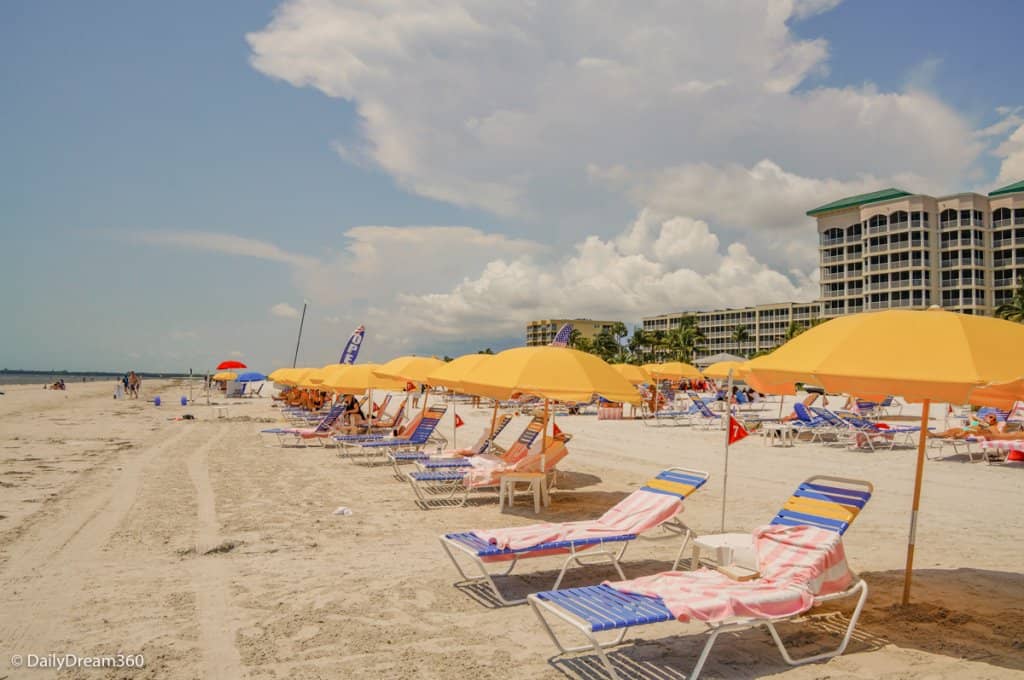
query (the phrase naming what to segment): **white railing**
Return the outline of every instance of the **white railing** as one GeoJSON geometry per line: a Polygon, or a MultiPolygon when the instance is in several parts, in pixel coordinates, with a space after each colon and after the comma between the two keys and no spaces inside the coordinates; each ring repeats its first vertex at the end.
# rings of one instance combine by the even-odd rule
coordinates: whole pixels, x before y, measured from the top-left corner
{"type": "Polygon", "coordinates": [[[994,228],[998,227],[1011,226],[1012,221],[1011,218],[1005,218],[1007,219],[994,220],[992,224],[994,228]]]}

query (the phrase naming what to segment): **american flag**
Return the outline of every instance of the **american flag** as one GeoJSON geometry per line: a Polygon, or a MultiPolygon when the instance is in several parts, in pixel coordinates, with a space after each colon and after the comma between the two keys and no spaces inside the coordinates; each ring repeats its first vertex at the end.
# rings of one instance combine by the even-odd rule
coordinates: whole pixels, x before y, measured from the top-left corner
{"type": "Polygon", "coordinates": [[[559,330],[550,344],[553,347],[567,347],[573,327],[571,323],[565,323],[559,330]]]}

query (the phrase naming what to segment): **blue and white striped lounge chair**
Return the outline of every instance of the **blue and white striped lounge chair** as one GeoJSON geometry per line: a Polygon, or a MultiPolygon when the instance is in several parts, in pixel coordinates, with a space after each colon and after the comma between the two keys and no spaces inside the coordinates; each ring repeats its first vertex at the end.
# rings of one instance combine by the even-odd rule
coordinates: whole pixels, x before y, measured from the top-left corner
{"type": "MultiPolygon", "coordinates": [[[[528,595],[527,601],[561,654],[592,652],[597,655],[612,680],[618,680],[620,676],[605,650],[621,644],[631,627],[676,620],[661,598],[621,592],[606,584],[545,592],[528,595]],[[586,638],[587,644],[567,647],[551,624],[553,620],[575,629],[586,638]],[[609,639],[602,641],[596,636],[607,631],[619,631],[609,639]]],[[[834,649],[798,659],[792,657],[775,627],[779,623],[798,618],[794,616],[767,618],[746,617],[706,623],[710,633],[692,671],[684,677],[688,680],[698,680],[713,647],[721,634],[761,627],[767,628],[786,663],[793,666],[825,660],[842,654],[848,645],[857,624],[868,594],[868,587],[864,579],[856,578],[851,586],[844,591],[813,597],[812,608],[825,603],[858,596],[840,644],[834,649]]]]}
{"type": "MultiPolygon", "coordinates": [[[[542,542],[520,549],[499,548],[485,541],[472,532],[449,533],[440,537],[441,544],[465,584],[481,583],[489,586],[496,598],[507,605],[525,602],[526,598],[510,600],[503,595],[495,581],[496,576],[508,576],[520,560],[548,556],[565,556],[564,561],[552,588],[557,589],[570,565],[586,566],[590,564],[607,562],[616,570],[621,578],[625,578],[620,563],[629,545],[638,538],[654,540],[683,537],[672,569],[677,568],[692,535],[690,528],[680,521],[678,514],[657,525],[662,531],[661,535],[627,533],[582,539],[542,542]],[[459,559],[470,559],[480,572],[480,576],[467,574],[459,559]],[[488,565],[505,565],[509,565],[503,571],[494,573],[488,570],[488,565]]],[[[642,491],[675,496],[684,501],[692,494],[704,486],[709,478],[708,472],[675,467],[664,471],[641,487],[642,491]]],[[[633,492],[608,512],[630,505],[637,492],[633,492]]]]}
{"type": "Polygon", "coordinates": [[[318,437],[310,438],[302,438],[303,433],[328,433],[333,427],[344,412],[344,404],[339,403],[331,408],[319,421],[314,428],[298,428],[292,427],[264,429],[260,431],[261,437],[265,435],[272,435],[277,438],[279,445],[284,446],[288,444],[306,446],[311,439],[321,444],[324,440],[318,437]]]}
{"type": "Polygon", "coordinates": [[[387,462],[387,455],[391,452],[402,450],[417,449],[433,443],[442,447],[447,440],[437,429],[440,421],[447,409],[447,405],[436,405],[428,408],[414,429],[408,437],[394,437],[356,443],[348,453],[351,456],[362,456],[365,462],[373,462],[373,458],[377,458],[382,462],[387,462]]]}
{"type": "MultiPolygon", "coordinates": [[[[629,628],[654,623],[674,621],[674,617],[660,598],[622,593],[606,585],[534,593],[526,598],[549,635],[562,654],[589,651],[596,652],[612,679],[620,677],[604,650],[622,643],[629,628]],[[549,615],[575,628],[587,639],[589,644],[571,647],[563,644],[548,620],[549,615]],[[614,630],[620,631],[611,640],[599,641],[596,634],[614,630]]],[[[780,525],[807,525],[831,530],[843,535],[873,495],[873,485],[868,481],[826,476],[814,476],[802,483],[770,523],[780,525]]],[[[836,649],[796,660],[790,656],[773,625],[792,617],[773,619],[740,619],[711,624],[711,634],[687,680],[697,679],[719,634],[763,626],[768,629],[785,661],[791,665],[810,663],[842,654],[849,642],[867,596],[867,584],[857,578],[853,585],[840,593],[815,597],[814,605],[859,595],[842,641],[836,649]]],[[[744,534],[724,534],[721,538],[752,541],[752,536],[744,534]]],[[[700,542],[720,537],[702,536],[700,542]]],[[[697,554],[690,565],[696,568],[697,554]]]]}
{"type": "Polygon", "coordinates": [[[433,469],[456,468],[470,466],[469,457],[483,454],[492,449],[495,438],[499,436],[513,418],[509,413],[497,418],[493,432],[487,427],[476,445],[468,449],[459,450],[458,454],[450,452],[437,456],[425,451],[397,451],[388,453],[388,457],[392,463],[396,476],[404,481],[399,465],[410,463],[415,463],[425,469],[433,469]]]}
{"type": "Polygon", "coordinates": [[[916,426],[883,427],[876,423],[860,417],[848,415],[844,417],[850,428],[850,448],[868,448],[875,452],[875,442],[879,440],[888,443],[888,448],[893,449],[897,442],[897,438],[902,437],[902,441],[907,445],[913,445],[913,435],[920,433],[920,427],[916,426]]]}
{"type": "MultiPolygon", "coordinates": [[[[418,507],[425,509],[435,506],[463,505],[468,499],[471,489],[464,482],[469,468],[460,467],[454,469],[424,470],[408,473],[406,477],[413,489],[418,507]],[[455,500],[461,492],[462,499],[455,500]]],[[[534,445],[546,426],[542,416],[534,416],[514,444],[501,456],[501,462],[511,465],[531,455],[534,445]]],[[[556,442],[552,439],[549,444],[556,442]]]]}

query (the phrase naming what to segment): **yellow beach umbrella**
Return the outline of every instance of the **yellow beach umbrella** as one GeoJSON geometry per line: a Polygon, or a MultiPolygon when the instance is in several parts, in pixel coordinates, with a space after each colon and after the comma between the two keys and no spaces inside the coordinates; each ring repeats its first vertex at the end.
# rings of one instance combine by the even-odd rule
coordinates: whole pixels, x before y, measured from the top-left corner
{"type": "Polygon", "coordinates": [[[839,317],[806,331],[773,352],[750,363],[751,376],[760,376],[770,383],[779,385],[807,381],[823,386],[827,391],[853,394],[864,398],[877,398],[892,394],[923,403],[906,567],[903,602],[909,603],[917,518],[919,508],[930,400],[967,404],[980,387],[993,383],[1009,383],[1024,374],[1024,325],[993,318],[947,312],[934,308],[927,311],[892,310],[839,317]]]}
{"type": "Polygon", "coordinates": [[[743,379],[746,373],[746,362],[734,361],[722,361],[711,364],[703,370],[703,376],[719,379],[723,379],[727,378],[730,370],[732,370],[733,378],[737,380],[743,379]]]}
{"type": "Polygon", "coordinates": [[[430,373],[443,366],[444,362],[439,359],[431,357],[403,356],[394,359],[378,367],[375,372],[378,376],[412,382],[419,384],[426,384],[430,373]]]}
{"type": "Polygon", "coordinates": [[[629,382],[634,385],[644,384],[648,384],[652,382],[652,377],[644,367],[630,364],[612,364],[612,367],[629,382]]]}
{"type": "Polygon", "coordinates": [[[702,378],[700,370],[689,364],[677,361],[653,364],[647,364],[642,367],[656,380],[670,379],[677,380],[685,378],[694,379],[702,378]]]}
{"type": "Polygon", "coordinates": [[[366,364],[344,365],[336,365],[323,369],[322,388],[341,394],[363,394],[370,390],[376,389],[391,390],[402,390],[405,386],[405,381],[381,377],[374,372],[380,368],[380,364],[368,363],[366,364]]]}
{"type": "Polygon", "coordinates": [[[990,406],[1005,409],[1012,409],[1017,401],[1024,401],[1024,378],[1018,378],[1011,381],[999,383],[994,383],[978,388],[972,393],[969,403],[980,406],[990,406]]]}
{"type": "Polygon", "coordinates": [[[456,391],[462,391],[461,381],[493,357],[492,355],[478,353],[461,356],[440,366],[427,375],[427,383],[433,386],[441,386],[456,391]]]}
{"type": "Polygon", "coordinates": [[[212,378],[213,381],[223,382],[237,379],[237,374],[233,372],[228,371],[224,371],[215,374],[212,378]]]}
{"type": "Polygon", "coordinates": [[[281,382],[281,379],[287,376],[287,372],[293,369],[283,368],[279,368],[268,374],[267,379],[272,382],[281,382]]]}
{"type": "Polygon", "coordinates": [[[509,349],[495,355],[462,380],[462,391],[500,399],[507,399],[517,393],[525,393],[553,400],[569,402],[587,402],[595,393],[611,401],[637,404],[640,400],[640,394],[621,374],[597,356],[569,348],[538,346],[509,349]]]}

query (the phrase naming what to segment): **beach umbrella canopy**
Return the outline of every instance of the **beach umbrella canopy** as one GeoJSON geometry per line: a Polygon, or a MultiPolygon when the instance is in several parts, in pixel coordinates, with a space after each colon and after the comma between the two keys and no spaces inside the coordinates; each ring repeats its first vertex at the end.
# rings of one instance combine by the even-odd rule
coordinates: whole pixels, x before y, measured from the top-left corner
{"type": "Polygon", "coordinates": [[[375,372],[378,376],[422,384],[428,383],[428,375],[435,370],[443,366],[444,362],[439,359],[432,357],[403,356],[394,359],[378,367],[375,372]]]}
{"type": "Polygon", "coordinates": [[[685,378],[694,379],[702,378],[700,370],[693,366],[683,362],[676,361],[654,364],[647,364],[642,367],[656,380],[669,379],[677,380],[685,378]]]}
{"type": "Polygon", "coordinates": [[[727,378],[730,370],[732,370],[734,379],[739,380],[743,378],[746,373],[745,362],[728,360],[714,363],[706,367],[703,371],[703,376],[719,379],[723,379],[727,378]]]}
{"type": "Polygon", "coordinates": [[[819,384],[828,392],[852,394],[862,398],[875,399],[897,394],[911,401],[929,400],[968,404],[973,391],[984,385],[1011,381],[1024,375],[1024,353],[1018,351],[1024,344],[1024,325],[988,317],[968,315],[932,309],[927,311],[891,310],[838,317],[806,331],[769,354],[748,362],[750,377],[778,385],[799,382],[819,384]]]}
{"type": "Polygon", "coordinates": [[[267,379],[274,382],[281,382],[281,378],[286,377],[289,371],[294,370],[289,368],[278,368],[268,375],[267,379]]]}
{"type": "Polygon", "coordinates": [[[400,390],[405,387],[405,381],[391,378],[386,378],[376,375],[375,371],[380,368],[380,364],[369,363],[350,365],[335,364],[322,369],[319,386],[323,389],[332,391],[341,394],[363,394],[371,389],[400,390]]]}
{"type": "Polygon", "coordinates": [[[587,402],[596,394],[615,402],[639,403],[640,396],[636,389],[615,369],[595,355],[568,348],[544,346],[512,348],[496,354],[488,361],[482,363],[461,381],[462,391],[498,399],[508,399],[518,392],[564,402],[587,402]]]}
{"type": "Polygon", "coordinates": [[[247,372],[238,376],[237,380],[240,382],[253,382],[264,381],[268,377],[261,373],[257,372],[247,372]]]}
{"type": "Polygon", "coordinates": [[[247,368],[246,364],[239,361],[233,360],[229,360],[227,361],[223,361],[215,367],[218,371],[228,369],[242,369],[247,368]]]}
{"type": "Polygon", "coordinates": [[[993,383],[976,389],[971,396],[970,403],[979,406],[991,406],[1003,409],[1013,409],[1017,401],[1024,401],[1024,378],[1018,378],[1011,381],[999,383],[993,383]]]}
{"type": "Polygon", "coordinates": [[[427,383],[433,386],[445,387],[454,391],[461,391],[461,381],[483,364],[493,358],[493,355],[475,353],[461,356],[440,366],[427,375],[427,383]]]}
{"type": "Polygon", "coordinates": [[[310,368],[303,371],[299,376],[295,378],[295,384],[300,387],[318,389],[322,389],[321,384],[324,378],[324,373],[323,369],[317,368],[310,368]]]}
{"type": "Polygon", "coordinates": [[[612,367],[629,382],[634,385],[645,384],[651,383],[653,379],[644,367],[630,364],[619,363],[621,364],[612,364],[612,367]]]}
{"type": "Polygon", "coordinates": [[[224,372],[219,372],[212,377],[212,380],[220,382],[234,380],[238,377],[236,373],[228,371],[222,371],[224,372]]]}
{"type": "Polygon", "coordinates": [[[274,382],[290,386],[298,386],[303,380],[308,372],[313,369],[307,368],[285,368],[274,372],[273,377],[274,382]]]}
{"type": "Polygon", "coordinates": [[[823,386],[826,390],[875,399],[892,394],[923,403],[906,565],[903,602],[909,603],[917,521],[924,464],[930,400],[965,404],[985,385],[1009,383],[1024,374],[1024,325],[994,318],[954,313],[934,308],[926,311],[892,310],[839,317],[804,332],[770,354],[749,363],[750,377],[759,377],[776,386],[808,381],[823,386]]]}

